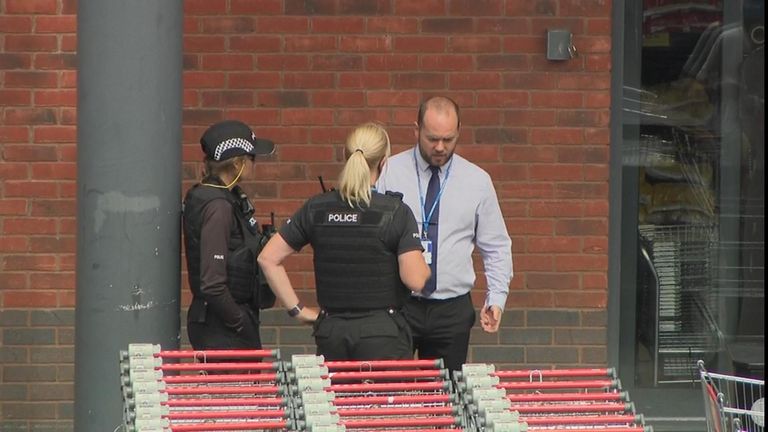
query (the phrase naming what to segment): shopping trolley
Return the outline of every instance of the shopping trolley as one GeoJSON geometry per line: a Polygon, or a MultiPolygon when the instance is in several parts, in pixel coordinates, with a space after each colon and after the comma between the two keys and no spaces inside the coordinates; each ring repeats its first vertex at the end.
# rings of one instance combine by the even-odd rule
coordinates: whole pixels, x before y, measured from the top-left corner
{"type": "Polygon", "coordinates": [[[652,432],[653,428],[645,424],[644,417],[636,412],[626,393],[622,391],[614,369],[596,368],[581,368],[550,370],[497,370],[493,364],[463,364],[462,370],[454,373],[456,387],[465,406],[470,426],[479,432],[497,432],[501,431],[530,432],[652,432]]]}
{"type": "Polygon", "coordinates": [[[764,428],[764,380],[760,380],[715,373],[707,371],[702,360],[698,360],[698,365],[700,372],[707,423],[709,432],[762,432],[764,428]]]}
{"type": "Polygon", "coordinates": [[[160,345],[146,344],[129,344],[128,351],[120,351],[120,367],[123,401],[123,432],[168,432],[268,430],[284,431],[292,428],[292,410],[287,395],[287,386],[278,350],[207,350],[203,351],[183,350],[161,350],[160,345]]]}

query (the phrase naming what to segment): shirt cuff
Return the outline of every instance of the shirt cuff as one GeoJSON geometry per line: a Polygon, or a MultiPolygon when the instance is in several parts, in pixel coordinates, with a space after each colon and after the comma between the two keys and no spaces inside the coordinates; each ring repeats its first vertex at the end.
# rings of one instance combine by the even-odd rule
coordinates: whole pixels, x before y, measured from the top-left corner
{"type": "Polygon", "coordinates": [[[493,305],[500,307],[501,310],[504,311],[507,297],[507,294],[489,292],[486,294],[486,298],[484,308],[493,305]]]}

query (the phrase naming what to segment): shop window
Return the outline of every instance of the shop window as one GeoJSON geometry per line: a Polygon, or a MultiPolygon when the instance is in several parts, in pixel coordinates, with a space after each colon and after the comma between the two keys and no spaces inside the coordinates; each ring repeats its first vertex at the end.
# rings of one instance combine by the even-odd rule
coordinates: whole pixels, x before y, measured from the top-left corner
{"type": "Polygon", "coordinates": [[[625,181],[624,191],[638,198],[627,207],[622,223],[637,224],[635,313],[634,384],[647,387],[684,386],[698,380],[696,361],[702,358],[712,369],[760,378],[764,371],[764,1],[676,0],[643,0],[639,64],[624,64],[639,79],[625,79],[623,111],[626,140],[624,144],[624,172],[637,177],[632,181],[625,181]]]}

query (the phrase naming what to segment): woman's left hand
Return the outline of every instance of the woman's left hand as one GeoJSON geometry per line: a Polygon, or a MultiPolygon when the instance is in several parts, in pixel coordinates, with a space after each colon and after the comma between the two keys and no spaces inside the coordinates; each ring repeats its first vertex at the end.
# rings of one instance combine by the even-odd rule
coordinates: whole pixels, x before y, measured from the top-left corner
{"type": "Polygon", "coordinates": [[[304,307],[296,317],[300,321],[305,324],[313,324],[317,319],[319,312],[317,309],[310,307],[304,307]]]}

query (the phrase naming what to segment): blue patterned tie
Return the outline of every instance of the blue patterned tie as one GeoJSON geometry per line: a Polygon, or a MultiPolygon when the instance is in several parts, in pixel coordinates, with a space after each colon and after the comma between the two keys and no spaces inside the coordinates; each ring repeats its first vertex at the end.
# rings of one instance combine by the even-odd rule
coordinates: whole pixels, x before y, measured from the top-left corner
{"type": "MultiPolygon", "coordinates": [[[[427,237],[432,243],[432,258],[430,266],[431,270],[431,276],[422,291],[422,296],[430,296],[436,289],[438,242],[438,227],[440,204],[438,203],[430,218],[427,233],[427,237]]],[[[439,167],[430,165],[429,169],[433,172],[428,185],[425,204],[425,210],[426,214],[422,216],[425,217],[430,211],[434,203],[438,196],[440,188],[439,167]]]]}

